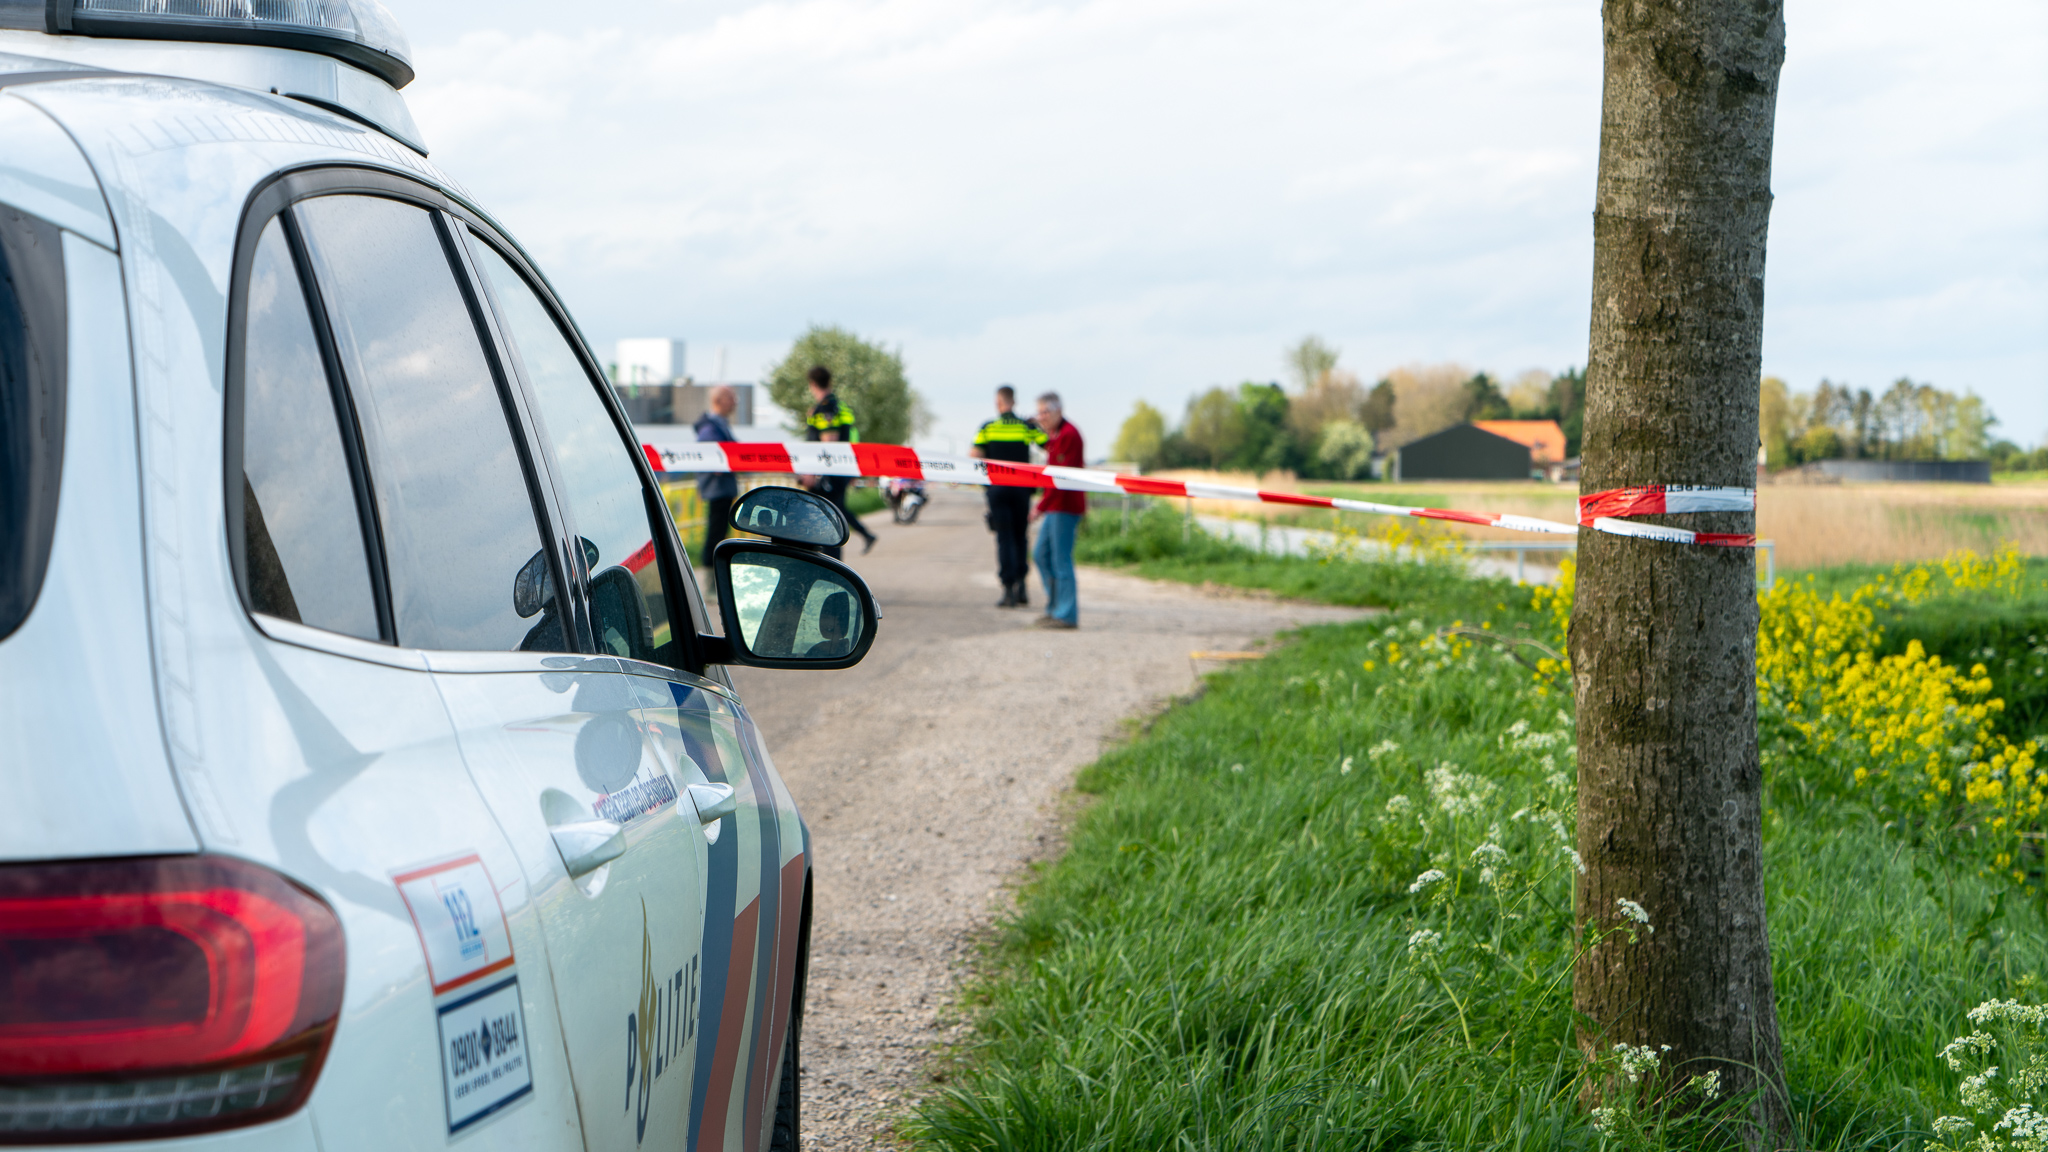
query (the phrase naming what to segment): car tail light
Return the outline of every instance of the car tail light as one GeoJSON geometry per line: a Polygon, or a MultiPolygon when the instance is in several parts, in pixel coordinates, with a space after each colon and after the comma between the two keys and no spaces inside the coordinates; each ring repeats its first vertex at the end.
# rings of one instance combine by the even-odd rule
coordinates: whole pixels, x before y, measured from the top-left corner
{"type": "Polygon", "coordinates": [[[273,871],[227,856],[182,856],[44,864],[0,864],[0,1144],[125,1140],[216,1130],[277,1118],[298,1108],[310,1092],[335,1027],[343,992],[344,945],[338,920],[324,901],[273,871]]]}

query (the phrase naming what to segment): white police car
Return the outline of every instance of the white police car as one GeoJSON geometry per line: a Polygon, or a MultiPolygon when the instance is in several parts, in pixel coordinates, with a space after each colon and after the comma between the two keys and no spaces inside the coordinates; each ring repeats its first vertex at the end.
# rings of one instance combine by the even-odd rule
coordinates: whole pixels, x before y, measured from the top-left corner
{"type": "Polygon", "coordinates": [[[843,541],[844,521],[808,494],[765,488],[738,511],[764,539],[723,544],[713,563],[728,635],[717,636],[650,470],[575,327],[521,249],[427,157],[397,89],[412,78],[402,35],[374,0],[0,0],[0,1145],[121,1142],[264,1149],[550,1148],[795,1148],[796,1064],[810,904],[808,833],[721,664],[844,668],[873,642],[876,607],[857,577],[807,546],[843,541]]]}

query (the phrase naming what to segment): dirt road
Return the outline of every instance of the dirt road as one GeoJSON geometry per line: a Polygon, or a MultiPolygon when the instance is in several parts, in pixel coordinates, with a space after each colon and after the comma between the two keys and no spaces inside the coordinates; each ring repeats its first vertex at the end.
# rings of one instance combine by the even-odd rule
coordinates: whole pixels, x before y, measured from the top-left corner
{"type": "Polygon", "coordinates": [[[1034,575],[1031,610],[999,610],[992,537],[982,525],[979,493],[939,490],[917,525],[894,527],[885,512],[866,519],[882,538],[870,555],[849,558],[872,586],[885,613],[877,643],[861,666],[836,673],[735,670],[745,698],[813,831],[815,920],[803,1050],[805,1147],[830,1151],[881,1146],[891,1117],[918,1094],[926,1052],[946,1037],[941,1025],[971,933],[988,919],[1023,864],[1051,850],[1057,798],[1123,721],[1193,687],[1192,651],[1237,649],[1290,626],[1358,617],[1358,611],[1229,597],[1084,569],[1080,577],[1081,628],[1053,633],[1028,627],[1043,605],[1034,575]]]}

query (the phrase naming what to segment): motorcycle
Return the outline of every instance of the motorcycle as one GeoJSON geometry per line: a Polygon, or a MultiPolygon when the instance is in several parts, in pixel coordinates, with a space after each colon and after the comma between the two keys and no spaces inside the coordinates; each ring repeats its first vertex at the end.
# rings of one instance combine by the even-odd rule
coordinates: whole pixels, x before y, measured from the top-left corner
{"type": "Polygon", "coordinates": [[[888,478],[884,486],[884,495],[892,509],[894,521],[900,524],[911,524],[916,521],[919,511],[927,501],[923,480],[904,478],[888,478]]]}

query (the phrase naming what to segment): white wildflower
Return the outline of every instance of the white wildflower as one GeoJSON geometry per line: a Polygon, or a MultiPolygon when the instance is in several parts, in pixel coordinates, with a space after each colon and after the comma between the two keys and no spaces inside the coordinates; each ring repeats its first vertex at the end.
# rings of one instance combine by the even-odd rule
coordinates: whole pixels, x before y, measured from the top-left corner
{"type": "Polygon", "coordinates": [[[1340,774],[1348,774],[1352,771],[1353,759],[1350,755],[1343,758],[1339,767],[1340,774]]]}
{"type": "Polygon", "coordinates": [[[1603,1134],[1611,1133],[1615,1122],[1623,1111],[1615,1107],[1600,1107],[1592,1110],[1591,1117],[1595,1130],[1603,1134]]]}
{"type": "Polygon", "coordinates": [[[1647,913],[1641,905],[1634,901],[1627,898],[1617,898],[1616,903],[1625,918],[1643,927],[1646,931],[1654,933],[1655,929],[1650,923],[1647,913]]]}
{"type": "Polygon", "coordinates": [[[1528,732],[1529,724],[1527,719],[1518,719],[1505,732],[1505,737],[1518,737],[1528,732]]]}
{"type": "Polygon", "coordinates": [[[1998,1066],[1991,1066],[1979,1075],[1965,1078],[1961,1085],[1960,1098],[1965,1107],[1981,1112],[1990,1111],[1998,1102],[1989,1087],[1990,1082],[1997,1078],[1999,1070],[1998,1066]]]}
{"type": "Polygon", "coordinates": [[[1509,862],[1509,854],[1496,843],[1483,843],[1472,850],[1470,857],[1472,863],[1484,865],[1503,865],[1509,862]]]}
{"type": "Polygon", "coordinates": [[[1625,1043],[1619,1043],[1614,1046],[1614,1051],[1619,1061],[1621,1071],[1631,1083],[1638,1083],[1643,1075],[1656,1069],[1662,1053],[1670,1051],[1671,1045],[1663,1045],[1654,1050],[1648,1046],[1632,1046],[1625,1043]]]}
{"type": "Polygon", "coordinates": [[[1434,930],[1420,929],[1410,935],[1407,945],[1409,953],[1414,956],[1428,956],[1438,954],[1442,948],[1442,935],[1434,930]]]}
{"type": "Polygon", "coordinates": [[[1230,770],[1234,773],[1242,773],[1245,769],[1243,763],[1234,763],[1230,770]]]}
{"type": "Polygon", "coordinates": [[[1980,1030],[1967,1036],[1956,1038],[1941,1051],[1940,1055],[1951,1070],[1961,1071],[1964,1067],[1963,1058],[1966,1054],[1973,1052],[1989,1053],[1995,1048],[1995,1040],[1991,1035],[1980,1030]]]}
{"type": "Polygon", "coordinates": [[[1438,766],[1425,772],[1425,781],[1438,808],[1453,817],[1479,814],[1496,791],[1496,787],[1492,781],[1480,776],[1460,771],[1457,765],[1442,761],[1438,766]]]}
{"type": "Polygon", "coordinates": [[[1967,1118],[1956,1116],[1944,1116],[1936,1119],[1933,1123],[1934,1133],[1946,1137],[1967,1134],[1975,1131],[1975,1124],[1967,1118]]]}
{"type": "Polygon", "coordinates": [[[1991,1000],[1981,1004],[1966,1014],[1972,1023],[1981,1026],[1990,1022],[2003,1022],[2038,1027],[2048,1022],[2048,1006],[2026,1005],[2014,1000],[1991,1000]]]}
{"type": "Polygon", "coordinates": [[[1369,758],[1375,762],[1392,753],[1399,751],[1400,745],[1389,739],[1384,739],[1368,751],[1369,758]]]}
{"type": "Polygon", "coordinates": [[[1404,816],[1410,814],[1413,810],[1413,803],[1406,795],[1396,794],[1386,803],[1385,809],[1388,814],[1395,816],[1404,816]]]}
{"type": "Polygon", "coordinates": [[[1711,1100],[1717,1099],[1721,1093],[1720,1072],[1716,1070],[1692,1078],[1688,1085],[1698,1089],[1706,1099],[1711,1100]]]}
{"type": "Polygon", "coordinates": [[[2036,1114],[2030,1104],[2022,1103],[2006,1112],[1994,1127],[1994,1131],[2010,1131],[2014,1139],[2023,1142],[2032,1142],[2037,1148],[2040,1141],[2048,1140],[2048,1115],[2036,1114]]]}
{"type": "Polygon", "coordinates": [[[1439,869],[1432,868],[1418,875],[1408,888],[1409,893],[1414,894],[1419,893],[1433,885],[1447,880],[1447,874],[1439,869]]]}
{"type": "Polygon", "coordinates": [[[1560,845],[1560,852],[1571,860],[1574,867],[1579,874],[1586,874],[1587,870],[1577,850],[1569,845],[1560,845]]]}

